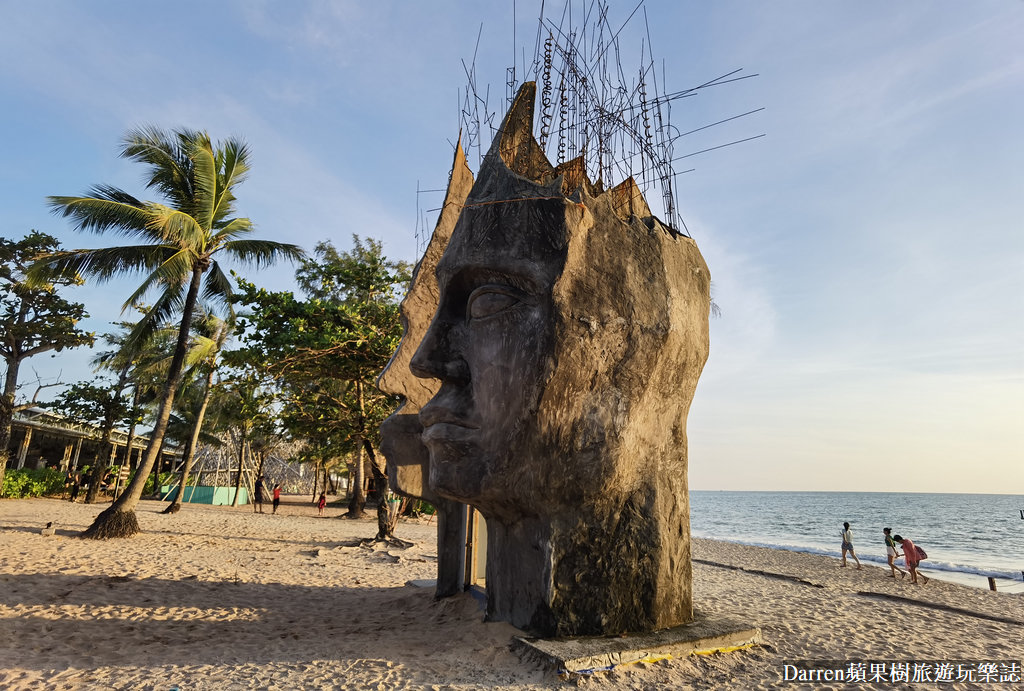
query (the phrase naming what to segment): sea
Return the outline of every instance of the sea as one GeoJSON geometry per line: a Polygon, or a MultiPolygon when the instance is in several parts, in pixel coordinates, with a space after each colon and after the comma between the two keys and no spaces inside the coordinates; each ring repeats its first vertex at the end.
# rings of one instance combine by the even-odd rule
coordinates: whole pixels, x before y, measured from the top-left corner
{"type": "MultiPolygon", "coordinates": [[[[854,534],[854,548],[862,563],[887,565],[883,531],[884,526],[922,547],[929,555],[919,569],[928,576],[976,587],[989,588],[989,577],[994,578],[998,591],[1024,594],[1024,495],[992,494],[945,494],[878,492],[798,492],[690,491],[692,536],[841,558],[840,532],[848,521],[854,534]]],[[[902,557],[896,563],[902,567],[902,557]]]]}

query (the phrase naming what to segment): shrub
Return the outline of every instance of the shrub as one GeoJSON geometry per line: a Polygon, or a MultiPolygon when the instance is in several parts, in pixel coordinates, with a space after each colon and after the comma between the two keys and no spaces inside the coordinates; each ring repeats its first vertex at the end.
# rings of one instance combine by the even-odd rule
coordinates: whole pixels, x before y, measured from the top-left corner
{"type": "Polygon", "coordinates": [[[405,515],[416,517],[419,516],[428,516],[432,515],[436,512],[436,508],[428,502],[424,500],[415,500],[409,502],[406,507],[405,515]]]}
{"type": "Polygon", "coordinates": [[[64,491],[66,473],[50,468],[42,469],[8,469],[5,475],[2,489],[0,489],[0,496],[15,498],[37,497],[60,494],[64,491]]]}
{"type": "MultiPolygon", "coordinates": [[[[143,490],[143,496],[147,496],[156,493],[162,485],[176,484],[179,474],[174,472],[163,472],[158,474],[152,473],[149,476],[143,490]]],[[[134,472],[131,476],[134,477],[134,472]]]]}

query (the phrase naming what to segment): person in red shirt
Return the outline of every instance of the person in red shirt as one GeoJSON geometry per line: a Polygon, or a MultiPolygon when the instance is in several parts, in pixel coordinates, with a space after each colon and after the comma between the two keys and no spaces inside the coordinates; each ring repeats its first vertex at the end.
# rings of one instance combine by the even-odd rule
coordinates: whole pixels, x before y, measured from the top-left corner
{"type": "Polygon", "coordinates": [[[277,483],[274,485],[272,497],[273,501],[273,509],[272,513],[276,514],[280,501],[281,489],[279,483],[277,483]]]}
{"type": "Polygon", "coordinates": [[[318,515],[323,517],[326,503],[326,493],[321,493],[318,503],[318,515]]]}
{"type": "Polygon", "coordinates": [[[922,558],[922,551],[909,539],[903,538],[899,535],[894,535],[893,540],[901,545],[906,566],[911,576],[911,582],[918,585],[918,578],[922,579],[922,583],[926,583],[929,579],[917,571],[917,567],[922,558]]]}

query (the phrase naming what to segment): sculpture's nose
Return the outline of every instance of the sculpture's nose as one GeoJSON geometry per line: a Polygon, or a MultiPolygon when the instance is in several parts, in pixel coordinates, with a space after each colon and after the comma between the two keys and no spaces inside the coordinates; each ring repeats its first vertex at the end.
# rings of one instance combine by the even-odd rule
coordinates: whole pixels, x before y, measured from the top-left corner
{"type": "Polygon", "coordinates": [[[416,377],[463,383],[469,381],[469,368],[459,353],[455,331],[437,315],[432,322],[410,362],[410,369],[416,377]]]}

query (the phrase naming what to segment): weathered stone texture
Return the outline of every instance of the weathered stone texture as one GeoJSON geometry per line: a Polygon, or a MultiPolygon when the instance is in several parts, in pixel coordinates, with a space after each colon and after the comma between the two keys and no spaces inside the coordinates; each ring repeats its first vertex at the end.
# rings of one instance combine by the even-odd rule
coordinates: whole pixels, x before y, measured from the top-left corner
{"type": "MultiPolygon", "coordinates": [[[[429,459],[429,490],[448,500],[473,504],[488,519],[487,616],[544,635],[612,634],[659,629],[686,623],[692,616],[687,469],[686,418],[708,350],[709,272],[694,242],[659,223],[631,179],[608,191],[588,182],[580,160],[552,167],[531,135],[534,85],[522,87],[485,161],[437,265],[437,309],[408,366],[427,382],[442,382],[418,412],[429,459]]],[[[408,343],[416,343],[410,323],[408,343]]]]}

